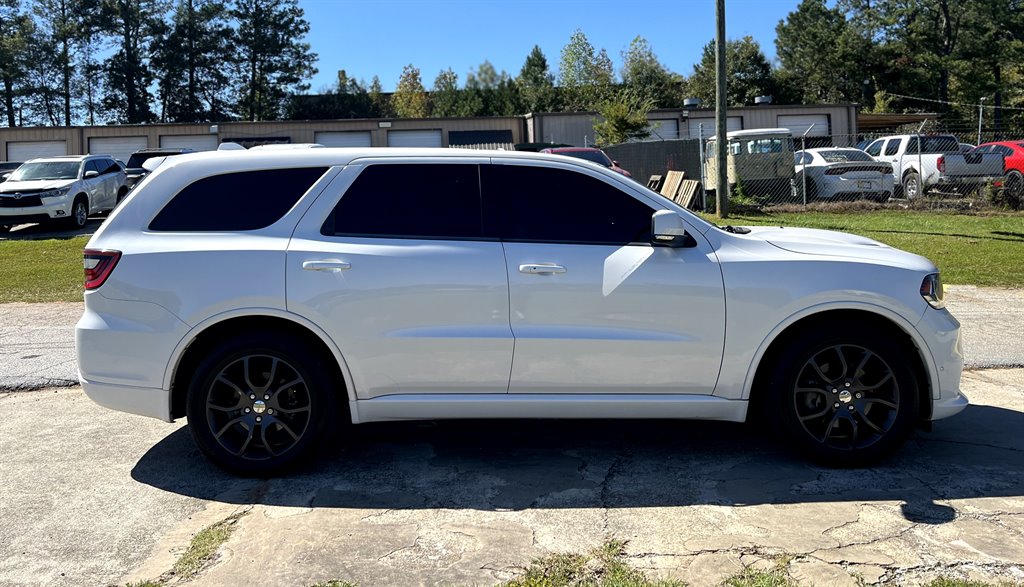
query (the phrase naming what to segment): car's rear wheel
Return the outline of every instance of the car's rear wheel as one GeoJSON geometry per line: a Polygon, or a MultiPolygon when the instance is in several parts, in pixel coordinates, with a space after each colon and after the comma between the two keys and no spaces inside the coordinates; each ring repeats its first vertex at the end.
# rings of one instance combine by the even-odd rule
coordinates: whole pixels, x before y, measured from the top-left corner
{"type": "Polygon", "coordinates": [[[1017,171],[1011,171],[1006,177],[1004,188],[1007,192],[1009,194],[1014,197],[1021,197],[1024,193],[1024,175],[1017,171]]]}
{"type": "Polygon", "coordinates": [[[919,174],[911,172],[905,175],[903,179],[902,185],[904,197],[908,199],[915,199],[921,195],[919,174]]]}
{"type": "Polygon", "coordinates": [[[187,415],[193,438],[203,453],[221,468],[240,475],[271,475],[287,470],[310,457],[331,421],[339,418],[325,357],[302,339],[273,333],[242,334],[217,346],[199,363],[188,390],[187,415]]]}
{"type": "Polygon", "coordinates": [[[770,384],[769,414],[797,449],[815,461],[828,466],[849,467],[870,464],[890,454],[900,447],[912,431],[919,414],[919,393],[917,380],[911,365],[912,358],[905,347],[881,335],[856,334],[861,326],[851,323],[829,323],[822,330],[806,331],[789,342],[789,346],[778,358],[770,384]]]}

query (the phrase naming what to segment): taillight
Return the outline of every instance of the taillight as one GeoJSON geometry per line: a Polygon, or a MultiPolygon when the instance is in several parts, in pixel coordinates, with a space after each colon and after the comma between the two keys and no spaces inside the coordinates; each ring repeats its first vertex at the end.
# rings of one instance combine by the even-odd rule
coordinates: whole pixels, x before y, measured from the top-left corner
{"type": "Polygon", "coordinates": [[[940,173],[944,173],[946,169],[944,156],[940,155],[937,160],[937,166],[938,170],[940,173]]]}
{"type": "Polygon", "coordinates": [[[121,256],[121,252],[113,250],[98,250],[86,249],[84,252],[84,286],[86,290],[91,290],[100,288],[112,272],[121,256]]]}

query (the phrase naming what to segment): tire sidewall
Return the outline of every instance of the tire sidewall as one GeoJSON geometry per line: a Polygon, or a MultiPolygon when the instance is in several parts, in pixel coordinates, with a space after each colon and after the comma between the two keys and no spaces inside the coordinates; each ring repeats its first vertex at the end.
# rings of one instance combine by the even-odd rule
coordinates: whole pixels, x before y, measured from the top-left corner
{"type": "Polygon", "coordinates": [[[310,459],[325,436],[331,419],[340,416],[335,395],[322,354],[301,339],[284,335],[259,333],[239,335],[218,345],[208,353],[195,369],[187,391],[186,414],[192,436],[200,450],[219,467],[231,473],[246,476],[269,476],[288,471],[310,459]],[[276,357],[286,362],[305,379],[310,397],[310,420],[300,440],[282,455],[266,460],[247,460],[230,453],[217,441],[209,427],[206,411],[206,402],[213,381],[224,368],[246,355],[267,355],[276,357]]]}
{"type": "MultiPolygon", "coordinates": [[[[874,337],[857,334],[831,334],[814,330],[806,331],[790,340],[790,344],[776,359],[770,385],[768,415],[789,442],[791,446],[817,463],[832,467],[858,467],[873,463],[891,454],[901,446],[913,430],[919,416],[920,408],[919,382],[911,366],[910,349],[881,335],[874,337]],[[899,407],[895,421],[885,435],[874,443],[864,448],[852,450],[836,448],[820,443],[807,432],[799,420],[794,403],[793,393],[799,373],[808,360],[820,351],[839,344],[864,347],[879,356],[891,369],[899,390],[899,407]]],[[[864,329],[865,324],[850,324],[841,325],[831,324],[825,327],[834,332],[856,332],[864,329]]]]}

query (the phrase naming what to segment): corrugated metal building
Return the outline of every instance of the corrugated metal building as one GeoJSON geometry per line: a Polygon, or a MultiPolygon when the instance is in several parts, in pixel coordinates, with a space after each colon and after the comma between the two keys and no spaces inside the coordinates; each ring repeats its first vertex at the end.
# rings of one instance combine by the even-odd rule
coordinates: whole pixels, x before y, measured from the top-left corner
{"type": "MultiPolygon", "coordinates": [[[[517,143],[560,143],[582,146],[594,144],[593,123],[597,113],[541,113],[510,117],[401,119],[363,119],[265,122],[232,122],[212,124],[164,124],[61,127],[0,128],[0,160],[24,161],[35,157],[92,153],[113,155],[124,162],[135,150],[160,147],[188,147],[198,151],[216,149],[221,142],[237,142],[247,147],[270,143],[318,143],[328,146],[401,146],[510,148],[517,143]]],[[[835,146],[854,144],[857,131],[857,105],[790,106],[773,105],[731,108],[728,113],[729,130],[774,127],[787,127],[799,136],[813,124],[808,137],[831,138],[835,146]]],[[[663,109],[650,112],[652,140],[688,139],[714,135],[714,111],[710,109],[663,109]]]]}

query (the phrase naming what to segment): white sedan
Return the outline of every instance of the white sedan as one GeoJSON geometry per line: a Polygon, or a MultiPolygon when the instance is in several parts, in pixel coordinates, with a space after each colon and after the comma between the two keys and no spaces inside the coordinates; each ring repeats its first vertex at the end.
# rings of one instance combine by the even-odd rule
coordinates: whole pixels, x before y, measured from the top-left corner
{"type": "Polygon", "coordinates": [[[802,199],[805,193],[807,202],[818,200],[833,201],[859,199],[870,199],[885,203],[892,195],[894,183],[893,169],[890,164],[876,161],[864,151],[853,148],[841,148],[831,147],[802,150],[794,152],[796,172],[795,181],[798,198],[802,199]]]}

